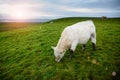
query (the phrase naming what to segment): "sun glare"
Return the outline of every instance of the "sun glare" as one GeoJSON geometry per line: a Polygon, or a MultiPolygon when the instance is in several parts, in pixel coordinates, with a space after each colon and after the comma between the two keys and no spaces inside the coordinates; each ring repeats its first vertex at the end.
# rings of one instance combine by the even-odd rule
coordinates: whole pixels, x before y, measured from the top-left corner
{"type": "Polygon", "coordinates": [[[17,6],[17,5],[12,8],[12,13],[10,15],[12,19],[26,19],[29,14],[27,12],[28,10],[23,6],[17,6]]]}
{"type": "Polygon", "coordinates": [[[24,11],[20,10],[18,11],[17,9],[14,13],[14,15],[12,17],[15,19],[21,19],[25,18],[25,14],[24,11]]]}

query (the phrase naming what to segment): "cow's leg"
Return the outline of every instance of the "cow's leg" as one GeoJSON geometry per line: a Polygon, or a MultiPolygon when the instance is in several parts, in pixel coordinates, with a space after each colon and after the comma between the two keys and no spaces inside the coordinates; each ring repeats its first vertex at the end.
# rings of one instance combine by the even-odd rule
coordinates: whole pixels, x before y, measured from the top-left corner
{"type": "Polygon", "coordinates": [[[94,52],[96,49],[96,44],[94,43],[92,43],[93,49],[94,52]]]}
{"type": "Polygon", "coordinates": [[[73,52],[74,54],[73,50],[69,49],[70,55],[70,59],[74,58],[73,57],[73,52]]]}
{"type": "Polygon", "coordinates": [[[82,47],[82,51],[84,51],[86,46],[86,44],[83,44],[82,47]]]}
{"type": "Polygon", "coordinates": [[[96,49],[96,36],[97,35],[93,34],[91,36],[92,47],[93,45],[93,51],[97,50],[96,49]]]}
{"type": "Polygon", "coordinates": [[[73,57],[73,54],[75,50],[77,45],[77,41],[74,41],[72,44],[70,50],[69,48],[70,52],[70,59],[74,58],[73,57]]]}

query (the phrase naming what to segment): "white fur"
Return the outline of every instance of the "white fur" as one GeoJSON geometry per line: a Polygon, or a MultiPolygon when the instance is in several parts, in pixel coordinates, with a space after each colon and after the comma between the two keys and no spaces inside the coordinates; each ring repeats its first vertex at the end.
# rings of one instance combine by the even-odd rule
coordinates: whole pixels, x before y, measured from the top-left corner
{"type": "Polygon", "coordinates": [[[73,25],[66,27],[63,31],[60,38],[58,43],[56,47],[52,47],[54,50],[54,54],[56,58],[56,61],[59,62],[64,55],[65,51],[69,48],[74,51],[75,51],[77,45],[80,44],[86,44],[91,37],[91,41],[96,44],[96,32],[95,27],[92,21],[90,20],[88,21],[79,22],[73,25]]]}

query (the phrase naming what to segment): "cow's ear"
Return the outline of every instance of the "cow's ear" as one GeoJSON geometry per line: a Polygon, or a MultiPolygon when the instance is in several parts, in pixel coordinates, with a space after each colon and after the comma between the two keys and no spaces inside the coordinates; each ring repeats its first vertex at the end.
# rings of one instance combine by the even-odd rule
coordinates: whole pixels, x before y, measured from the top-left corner
{"type": "Polygon", "coordinates": [[[52,46],[50,47],[54,50],[56,48],[52,46]]]}

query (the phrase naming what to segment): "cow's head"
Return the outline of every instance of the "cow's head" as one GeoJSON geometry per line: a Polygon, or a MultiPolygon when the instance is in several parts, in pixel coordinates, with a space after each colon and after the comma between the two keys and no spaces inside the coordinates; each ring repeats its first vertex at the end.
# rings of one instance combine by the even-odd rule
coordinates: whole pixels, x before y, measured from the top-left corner
{"type": "Polygon", "coordinates": [[[55,61],[59,62],[64,55],[65,52],[64,52],[60,50],[55,47],[51,47],[54,51],[55,61]]]}

